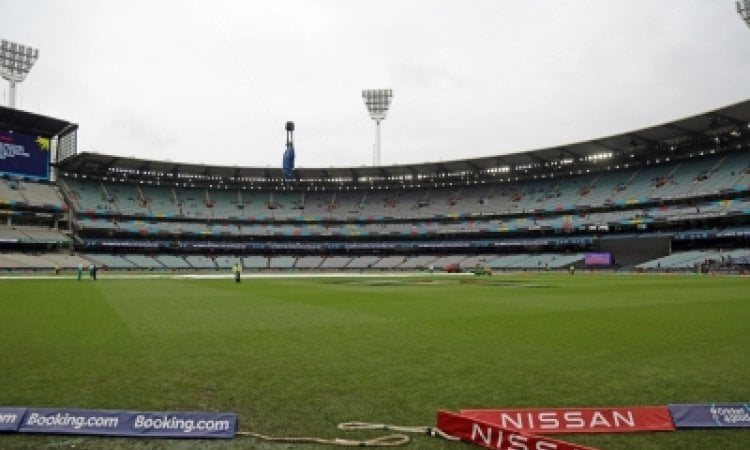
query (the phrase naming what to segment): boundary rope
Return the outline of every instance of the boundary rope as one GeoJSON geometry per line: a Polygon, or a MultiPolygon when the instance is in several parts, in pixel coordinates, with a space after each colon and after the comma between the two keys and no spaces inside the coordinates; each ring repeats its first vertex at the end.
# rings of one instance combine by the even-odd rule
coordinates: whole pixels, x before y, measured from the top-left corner
{"type": "Polygon", "coordinates": [[[348,447],[391,447],[402,446],[412,441],[406,433],[421,434],[456,441],[460,439],[447,434],[435,427],[421,426],[404,426],[353,421],[339,424],[337,428],[343,431],[376,430],[396,433],[363,440],[333,438],[278,436],[270,436],[248,431],[237,431],[237,435],[257,438],[268,442],[321,444],[348,447]]]}

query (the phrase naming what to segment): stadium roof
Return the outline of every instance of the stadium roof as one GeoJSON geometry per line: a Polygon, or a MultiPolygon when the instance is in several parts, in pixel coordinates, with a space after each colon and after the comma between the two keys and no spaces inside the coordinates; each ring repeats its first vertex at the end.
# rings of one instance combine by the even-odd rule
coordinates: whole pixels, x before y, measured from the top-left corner
{"type": "MultiPolygon", "coordinates": [[[[613,164],[662,154],[677,157],[681,154],[698,150],[707,151],[730,147],[734,141],[747,143],[750,136],[750,99],[727,107],[659,125],[630,132],[588,141],[517,153],[470,159],[390,166],[366,167],[297,168],[296,173],[300,181],[368,181],[410,179],[414,181],[425,178],[498,172],[512,174],[516,172],[559,167],[561,164],[584,165],[596,164],[606,159],[613,164]]],[[[93,153],[81,153],[59,163],[59,170],[105,176],[117,168],[120,173],[148,176],[163,174],[195,175],[197,179],[281,181],[281,166],[272,168],[203,165],[138,159],[93,153]]]]}
{"type": "Polygon", "coordinates": [[[47,137],[51,137],[66,134],[77,129],[79,125],[66,121],[50,117],[40,115],[16,109],[0,106],[0,129],[6,129],[28,134],[37,134],[47,137]]]}

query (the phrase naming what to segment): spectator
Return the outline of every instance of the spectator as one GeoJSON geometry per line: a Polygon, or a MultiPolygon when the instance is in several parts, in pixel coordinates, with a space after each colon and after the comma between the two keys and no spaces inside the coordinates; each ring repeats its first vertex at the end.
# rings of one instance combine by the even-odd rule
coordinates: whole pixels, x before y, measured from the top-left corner
{"type": "Polygon", "coordinates": [[[240,283],[241,281],[241,266],[239,262],[234,264],[233,269],[235,281],[236,283],[240,283]]]}

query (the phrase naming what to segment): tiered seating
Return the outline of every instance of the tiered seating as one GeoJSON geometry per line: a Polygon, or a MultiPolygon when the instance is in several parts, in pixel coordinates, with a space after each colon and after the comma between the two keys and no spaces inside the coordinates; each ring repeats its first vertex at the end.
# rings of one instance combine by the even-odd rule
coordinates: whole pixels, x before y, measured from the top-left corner
{"type": "Polygon", "coordinates": [[[660,268],[663,269],[687,269],[694,268],[696,264],[699,264],[708,259],[716,252],[711,251],[695,250],[694,251],[678,252],[650,261],[636,265],[637,268],[648,269],[660,268]]]}
{"type": "Polygon", "coordinates": [[[243,205],[244,216],[249,217],[271,217],[273,209],[269,208],[270,197],[268,192],[248,191],[242,191],[241,194],[243,205]]]}
{"type": "Polygon", "coordinates": [[[273,216],[277,218],[295,217],[299,217],[303,208],[303,201],[301,193],[297,192],[271,191],[269,198],[269,207],[273,216]]]}
{"type": "Polygon", "coordinates": [[[593,203],[594,196],[592,195],[599,185],[598,182],[600,174],[588,175],[569,178],[561,179],[559,188],[560,196],[554,201],[552,207],[547,209],[555,210],[558,206],[567,207],[574,205],[580,207],[590,207],[593,203]]]}
{"type": "Polygon", "coordinates": [[[629,178],[632,176],[633,172],[629,171],[617,170],[619,171],[608,172],[597,174],[590,186],[581,186],[582,191],[578,195],[576,201],[576,205],[582,205],[595,206],[608,204],[613,201],[612,198],[619,192],[619,188],[624,189],[629,178]]]}
{"type": "Polygon", "coordinates": [[[4,253],[0,254],[0,269],[51,269],[55,267],[54,263],[37,255],[14,252],[12,253],[4,253]]]}
{"type": "Polygon", "coordinates": [[[460,211],[471,214],[481,214],[489,211],[491,202],[488,200],[491,198],[494,187],[493,185],[480,185],[478,186],[470,186],[462,187],[455,197],[447,200],[450,204],[451,200],[455,201],[460,211]]]}
{"type": "Polygon", "coordinates": [[[127,260],[133,263],[136,267],[140,268],[149,269],[160,269],[165,267],[160,262],[153,257],[135,254],[128,254],[123,256],[127,260]]]}
{"type": "Polygon", "coordinates": [[[192,267],[198,269],[216,269],[217,267],[213,259],[205,256],[191,255],[185,257],[186,262],[192,267]]]}
{"type": "Polygon", "coordinates": [[[377,256],[359,256],[358,257],[354,257],[351,261],[347,266],[348,269],[365,269],[372,268],[380,258],[377,256]]]}
{"type": "Polygon", "coordinates": [[[584,258],[584,254],[579,253],[571,254],[562,254],[546,253],[533,255],[527,254],[523,254],[503,255],[488,259],[487,264],[491,269],[532,269],[536,270],[565,268],[572,264],[580,263],[584,258]]]}
{"type": "Polygon", "coordinates": [[[322,269],[345,269],[352,260],[353,259],[350,257],[334,256],[332,257],[328,257],[323,261],[319,267],[322,269]]]}
{"type": "MultiPolygon", "coordinates": [[[[64,180],[79,199],[75,209],[94,211],[120,210],[124,214],[163,216],[182,216],[192,218],[232,218],[281,219],[296,218],[319,219],[350,219],[368,217],[425,218],[472,214],[514,214],[537,211],[570,211],[576,207],[636,204],[646,200],[710,194],[732,189],[749,190],[750,171],[746,170],[750,161],[747,151],[717,156],[608,172],[526,182],[412,189],[398,188],[377,190],[300,192],[290,191],[253,191],[229,189],[175,188],[165,186],[125,184],[68,178],[64,180]]],[[[0,185],[0,197],[5,192],[0,185]]]]}
{"type": "Polygon", "coordinates": [[[13,241],[18,240],[26,239],[28,237],[17,227],[0,226],[0,239],[9,240],[13,241]]]}
{"type": "Polygon", "coordinates": [[[190,268],[190,265],[186,262],[184,258],[178,256],[168,255],[160,255],[155,258],[160,264],[167,268],[176,269],[181,269],[190,268]]]}
{"type": "Polygon", "coordinates": [[[278,256],[269,258],[269,268],[274,269],[292,269],[296,261],[296,257],[284,256],[278,256]]]}
{"type": "Polygon", "coordinates": [[[244,208],[239,208],[239,205],[243,205],[242,200],[242,192],[234,189],[229,189],[225,190],[210,191],[210,197],[213,202],[212,208],[214,217],[241,218],[246,216],[244,208]]]}
{"type": "Polygon", "coordinates": [[[652,192],[656,189],[660,183],[668,183],[669,168],[662,166],[653,166],[639,169],[630,173],[630,178],[624,183],[616,187],[609,198],[616,203],[620,202],[627,203],[637,202],[652,197],[652,192]]]}
{"type": "Polygon", "coordinates": [[[0,226],[0,239],[24,241],[41,241],[68,242],[72,239],[58,230],[50,228],[23,226],[0,226]]]}
{"type": "Polygon", "coordinates": [[[492,258],[485,255],[477,255],[468,257],[461,261],[461,265],[462,269],[466,270],[470,270],[477,267],[483,267],[487,266],[488,260],[492,258]]]}
{"type": "Polygon", "coordinates": [[[159,217],[173,217],[179,214],[179,208],[176,200],[174,191],[172,188],[143,185],[140,188],[141,192],[147,201],[147,207],[151,215],[159,217]]]}
{"type": "Polygon", "coordinates": [[[507,255],[499,256],[488,263],[489,267],[493,269],[504,269],[518,267],[522,266],[521,262],[529,258],[529,255],[525,254],[516,254],[514,255],[507,255]]]}
{"type": "Polygon", "coordinates": [[[721,157],[716,163],[705,172],[699,172],[694,175],[695,181],[695,185],[691,191],[691,195],[708,195],[736,189],[736,188],[747,189],[750,179],[750,175],[742,170],[750,164],[750,152],[739,152],[721,157]]]}
{"type": "Polygon", "coordinates": [[[408,257],[399,267],[402,269],[425,269],[430,267],[431,265],[435,268],[438,267],[433,265],[433,260],[434,262],[437,258],[431,255],[421,256],[408,257]]]}
{"type": "MultiPolygon", "coordinates": [[[[0,270],[10,270],[19,267],[19,263],[13,258],[13,253],[0,253],[0,270]]],[[[28,267],[24,265],[23,267],[28,267]]]]}
{"type": "Polygon", "coordinates": [[[268,258],[263,256],[247,256],[243,258],[243,264],[244,268],[251,269],[264,269],[268,268],[268,258]]]}
{"type": "Polygon", "coordinates": [[[372,269],[395,269],[401,265],[406,259],[405,257],[401,256],[388,256],[384,257],[372,264],[372,269]]]}
{"type": "Polygon", "coordinates": [[[82,258],[73,255],[59,254],[29,254],[18,252],[0,253],[0,269],[10,270],[12,269],[33,270],[51,270],[55,268],[66,269],[77,267],[79,263],[88,267],[90,262],[82,258]]]}
{"type": "Polygon", "coordinates": [[[584,254],[576,253],[577,254],[563,255],[553,255],[553,258],[548,262],[549,268],[565,268],[573,264],[579,263],[584,260],[584,254]]]}
{"type": "Polygon", "coordinates": [[[451,255],[449,256],[442,256],[436,259],[433,263],[435,266],[435,268],[442,268],[448,265],[458,264],[462,269],[464,268],[461,263],[468,257],[464,255],[451,255]]]}
{"type": "Polygon", "coordinates": [[[337,199],[337,192],[306,192],[302,197],[304,207],[301,211],[303,216],[308,217],[329,217],[335,213],[337,217],[343,208],[340,204],[340,199],[337,199]]]}
{"type": "Polygon", "coordinates": [[[24,181],[18,181],[18,187],[19,191],[29,205],[40,206],[48,206],[60,208],[64,205],[62,198],[59,194],[56,186],[48,184],[24,181]]]}
{"type": "Polygon", "coordinates": [[[168,194],[173,204],[168,206],[175,209],[177,215],[192,218],[199,218],[206,219],[214,217],[214,210],[213,203],[207,197],[208,190],[199,188],[175,188],[168,194]]]}
{"type": "Polygon", "coordinates": [[[29,240],[67,242],[71,240],[70,237],[58,230],[52,228],[32,227],[19,227],[19,230],[26,235],[29,240]]]}
{"type": "Polygon", "coordinates": [[[8,203],[25,202],[25,200],[21,193],[19,182],[12,180],[0,179],[0,203],[8,203]]]}
{"type": "Polygon", "coordinates": [[[87,268],[92,262],[82,256],[64,253],[46,253],[39,256],[42,259],[48,261],[53,265],[49,267],[65,269],[77,268],[80,264],[87,268]]]}
{"type": "Polygon", "coordinates": [[[229,269],[233,268],[236,263],[241,263],[241,258],[235,257],[216,257],[214,260],[215,264],[220,268],[225,269],[229,269]]]}
{"type": "MultiPolygon", "coordinates": [[[[138,185],[130,184],[109,183],[104,185],[104,188],[114,202],[114,205],[121,214],[132,215],[149,215],[150,211],[147,204],[139,191],[138,185]]],[[[86,209],[86,203],[81,205],[86,209]]]]}
{"type": "Polygon", "coordinates": [[[714,250],[694,250],[682,252],[678,252],[653,260],[635,266],[641,269],[658,269],[665,270],[669,269],[678,270],[693,270],[696,266],[708,261],[713,261],[719,263],[728,263],[750,257],[750,249],[737,249],[728,251],[714,250]]]}
{"type": "Polygon", "coordinates": [[[323,258],[319,256],[305,256],[297,259],[295,267],[298,269],[313,269],[318,268],[323,261],[323,258]]]}
{"type": "Polygon", "coordinates": [[[130,269],[138,267],[132,262],[123,258],[122,256],[118,255],[96,254],[87,254],[83,256],[89,260],[101,266],[106,266],[113,269],[130,269]]]}
{"type": "Polygon", "coordinates": [[[555,255],[543,254],[537,255],[531,255],[527,258],[519,261],[514,267],[518,268],[527,269],[544,269],[549,267],[550,262],[554,261],[556,257],[555,255]]]}

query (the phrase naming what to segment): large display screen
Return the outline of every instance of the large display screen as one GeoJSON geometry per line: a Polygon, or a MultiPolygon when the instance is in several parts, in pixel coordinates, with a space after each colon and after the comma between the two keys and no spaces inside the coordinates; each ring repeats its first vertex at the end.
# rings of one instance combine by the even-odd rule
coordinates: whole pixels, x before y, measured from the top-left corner
{"type": "Polygon", "coordinates": [[[49,179],[50,151],[50,141],[48,137],[28,135],[8,130],[0,130],[0,174],[5,174],[36,179],[45,180],[49,179]]]}
{"type": "Polygon", "coordinates": [[[612,257],[611,253],[607,252],[600,252],[596,253],[586,253],[584,259],[585,265],[590,266],[608,266],[612,265],[612,257]]]}

